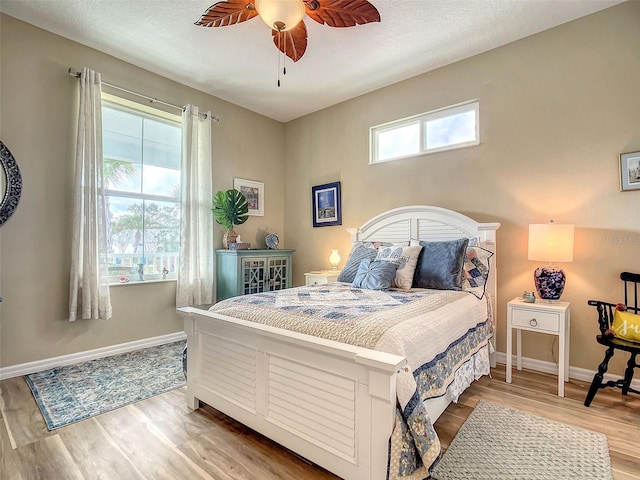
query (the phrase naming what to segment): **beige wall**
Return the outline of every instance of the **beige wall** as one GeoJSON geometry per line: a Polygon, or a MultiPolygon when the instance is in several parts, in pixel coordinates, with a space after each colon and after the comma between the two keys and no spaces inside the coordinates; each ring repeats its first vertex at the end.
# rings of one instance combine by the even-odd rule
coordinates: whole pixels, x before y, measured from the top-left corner
{"type": "MultiPolygon", "coordinates": [[[[563,299],[572,302],[571,365],[594,370],[602,359],[603,349],[594,342],[597,326],[594,311],[585,304],[589,298],[620,300],[622,287],[617,277],[621,271],[640,271],[640,191],[619,193],[618,154],[640,150],[640,2],[629,2],[537,35],[374,92],[286,124],[286,227],[288,246],[305,252],[294,256],[296,284],[302,283],[304,271],[328,267],[330,248],[339,248],[344,262],[350,247],[345,227],[355,227],[384,210],[410,204],[430,204],[457,210],[479,221],[501,222],[498,234],[498,351],[505,351],[506,302],[526,290],[533,290],[532,272],[538,264],[527,260],[528,223],[543,223],[549,220],[576,224],[575,262],[563,265],[569,279],[563,299]],[[368,127],[473,99],[480,99],[481,146],[372,166],[368,165],[368,127]],[[311,186],[334,181],[342,181],[343,227],[311,227],[311,186]]],[[[524,333],[524,355],[552,362],[552,336],[524,333]]],[[[615,357],[615,369],[621,370],[622,358],[615,357]]]]}
{"type": "MultiPolygon", "coordinates": [[[[4,300],[0,305],[0,366],[8,366],[182,330],[174,309],[174,283],[120,286],[112,289],[114,316],[110,321],[67,322],[67,305],[72,157],[77,85],[66,73],[67,66],[87,66],[102,72],[104,80],[178,104],[194,103],[222,118],[213,128],[214,190],[230,188],[234,176],[266,182],[266,216],[252,218],[238,230],[245,240],[260,246],[266,231],[278,231],[285,247],[298,249],[294,257],[294,284],[302,284],[304,271],[328,267],[330,248],[339,248],[344,261],[350,248],[346,227],[357,226],[383,210],[409,204],[432,204],[460,211],[479,221],[500,221],[499,244],[498,350],[505,351],[505,302],[532,287],[532,273],[537,264],[526,259],[527,224],[553,220],[576,224],[575,262],[563,265],[569,280],[563,299],[572,302],[571,365],[594,370],[603,355],[593,338],[597,330],[593,312],[585,306],[588,298],[620,299],[618,275],[622,270],[640,271],[640,192],[618,192],[618,153],[640,150],[640,95],[638,91],[640,39],[640,2],[630,2],[495,50],[332,107],[283,125],[3,15],[1,25],[0,136],[16,156],[23,174],[24,194],[17,212],[0,230],[0,283],[4,300]],[[373,166],[368,165],[368,128],[373,125],[476,98],[481,102],[481,146],[373,166]],[[343,227],[311,228],[311,186],[341,180],[343,191],[343,227]]],[[[553,362],[551,336],[525,334],[525,355],[553,362]]],[[[615,358],[618,371],[623,359],[615,358]]],[[[216,240],[223,234],[217,225],[216,240]]]]}
{"type": "MultiPolygon", "coordinates": [[[[252,217],[237,229],[245,241],[262,246],[266,230],[277,231],[284,242],[284,165],[280,154],[283,141],[284,125],[266,118],[9,17],[2,14],[0,26],[1,94],[0,136],[15,156],[23,176],[24,192],[15,215],[0,229],[0,294],[4,299],[0,306],[0,366],[4,367],[180,331],[183,325],[175,311],[175,282],[112,287],[113,318],[107,321],[68,321],[68,302],[73,156],[78,82],[66,74],[69,65],[78,69],[86,66],[101,72],[105,81],[179,105],[191,103],[220,117],[221,121],[213,126],[213,190],[232,188],[234,176],[265,182],[265,217],[252,217]]],[[[216,224],[215,238],[220,247],[223,229],[216,224]]]]}

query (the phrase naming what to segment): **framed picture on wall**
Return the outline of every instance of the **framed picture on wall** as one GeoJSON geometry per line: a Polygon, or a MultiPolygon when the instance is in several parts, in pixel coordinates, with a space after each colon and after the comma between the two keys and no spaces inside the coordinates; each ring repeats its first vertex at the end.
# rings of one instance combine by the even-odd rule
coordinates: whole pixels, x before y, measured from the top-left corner
{"type": "Polygon", "coordinates": [[[264,216],[264,183],[260,182],[238,178],[234,178],[234,188],[242,193],[247,200],[249,206],[248,215],[257,216],[264,216]]]}
{"type": "Polygon", "coordinates": [[[624,153],[620,155],[620,191],[636,190],[640,189],[640,152],[632,152],[628,153],[624,153]]]}
{"type": "Polygon", "coordinates": [[[325,184],[312,187],[313,223],[313,227],[332,226],[342,224],[341,206],[341,199],[340,182],[325,184]]]}

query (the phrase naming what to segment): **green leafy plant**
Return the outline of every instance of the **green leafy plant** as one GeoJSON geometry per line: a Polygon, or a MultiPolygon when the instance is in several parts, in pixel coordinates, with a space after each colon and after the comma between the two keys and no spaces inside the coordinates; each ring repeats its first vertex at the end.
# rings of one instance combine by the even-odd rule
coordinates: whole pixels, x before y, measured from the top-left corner
{"type": "Polygon", "coordinates": [[[240,225],[246,222],[248,218],[248,203],[244,195],[239,191],[235,189],[231,189],[226,191],[219,191],[214,194],[212,211],[216,222],[222,225],[228,230],[233,230],[233,225],[240,225]]]}

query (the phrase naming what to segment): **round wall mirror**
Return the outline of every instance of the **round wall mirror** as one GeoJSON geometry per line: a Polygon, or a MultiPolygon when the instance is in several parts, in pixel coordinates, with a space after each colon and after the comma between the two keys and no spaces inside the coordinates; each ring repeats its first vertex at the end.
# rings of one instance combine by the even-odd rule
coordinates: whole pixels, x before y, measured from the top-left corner
{"type": "Polygon", "coordinates": [[[2,170],[0,173],[0,227],[9,219],[16,209],[22,192],[22,178],[17,164],[12,154],[2,141],[0,141],[0,163],[2,170]]]}

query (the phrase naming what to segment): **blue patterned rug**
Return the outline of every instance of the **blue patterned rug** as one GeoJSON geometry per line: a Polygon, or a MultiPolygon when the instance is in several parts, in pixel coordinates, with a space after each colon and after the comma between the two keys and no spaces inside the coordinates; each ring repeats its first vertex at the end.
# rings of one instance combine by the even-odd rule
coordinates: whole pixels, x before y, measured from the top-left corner
{"type": "Polygon", "coordinates": [[[168,391],[183,386],[185,382],[182,361],[182,354],[186,341],[180,341],[135,351],[48,370],[24,376],[44,417],[48,430],[53,430],[168,391]]]}

